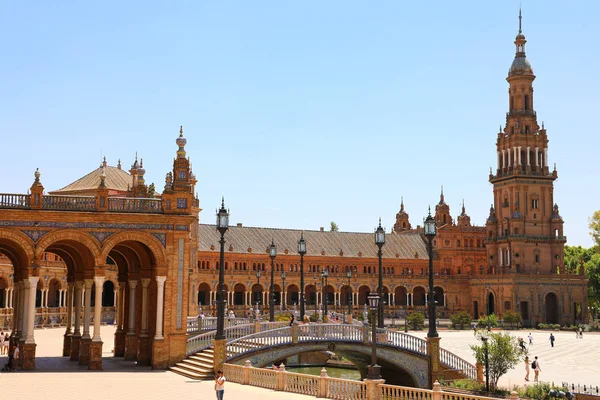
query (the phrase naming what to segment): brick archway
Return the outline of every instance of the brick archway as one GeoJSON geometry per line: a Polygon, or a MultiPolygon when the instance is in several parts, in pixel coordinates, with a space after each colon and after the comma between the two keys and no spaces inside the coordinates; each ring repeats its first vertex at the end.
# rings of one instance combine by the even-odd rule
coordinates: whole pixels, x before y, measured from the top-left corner
{"type": "Polygon", "coordinates": [[[79,243],[85,246],[90,252],[96,262],[96,265],[104,265],[105,261],[100,264],[97,263],[100,253],[100,245],[96,238],[84,231],[69,229],[61,230],[54,231],[43,236],[35,247],[36,262],[40,260],[44,252],[52,245],[57,242],[64,241],[71,241],[79,243]]]}
{"type": "MultiPolygon", "coordinates": [[[[10,247],[14,248],[21,256],[22,260],[19,260],[25,265],[19,265],[18,267],[25,268],[29,267],[34,262],[35,258],[34,245],[32,240],[28,236],[21,232],[13,229],[0,229],[0,248],[2,247],[1,244],[3,242],[7,243],[10,247]]],[[[13,268],[17,268],[14,264],[15,259],[10,261],[13,262],[13,268]]]]}
{"type": "Polygon", "coordinates": [[[128,241],[139,242],[147,246],[155,257],[156,265],[160,266],[164,266],[168,264],[164,248],[158,239],[152,235],[144,232],[126,231],[110,236],[103,244],[101,253],[99,257],[103,265],[112,249],[117,245],[122,242],[128,241]]]}

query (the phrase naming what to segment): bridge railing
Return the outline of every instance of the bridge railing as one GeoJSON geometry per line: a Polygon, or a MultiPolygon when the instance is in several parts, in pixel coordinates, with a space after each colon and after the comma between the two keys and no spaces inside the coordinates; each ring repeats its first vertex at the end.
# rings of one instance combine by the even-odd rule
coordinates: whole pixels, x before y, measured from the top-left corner
{"type": "MultiPolygon", "coordinates": [[[[433,383],[433,389],[422,389],[384,384],[376,380],[368,380],[360,381],[332,378],[327,375],[327,371],[323,369],[320,376],[292,373],[285,370],[285,366],[280,366],[279,370],[275,370],[263,368],[253,368],[249,359],[244,366],[224,363],[223,370],[228,381],[244,385],[250,385],[275,390],[337,400],[375,400],[379,399],[392,400],[489,400],[493,398],[452,392],[444,392],[438,382],[433,383]]],[[[510,400],[519,400],[518,393],[513,391],[510,396],[510,400]]]]}
{"type": "Polygon", "coordinates": [[[440,362],[444,365],[454,370],[461,371],[470,379],[477,379],[476,367],[472,364],[451,352],[440,347],[440,362]]]}
{"type": "Polygon", "coordinates": [[[241,355],[254,349],[285,344],[292,344],[292,338],[291,333],[292,327],[286,327],[260,332],[245,336],[239,338],[228,342],[226,348],[226,359],[230,359],[241,355]]]}
{"type": "Polygon", "coordinates": [[[387,344],[399,348],[414,352],[423,355],[427,355],[427,342],[424,340],[402,332],[377,328],[377,344],[387,344]]]}
{"type": "MultiPolygon", "coordinates": [[[[187,322],[187,333],[192,333],[200,331],[215,330],[217,327],[217,317],[188,317],[187,322]]],[[[225,328],[240,325],[244,325],[252,323],[252,320],[248,318],[225,318],[225,328]]]]}
{"type": "Polygon", "coordinates": [[[308,325],[298,325],[299,332],[298,337],[298,342],[311,341],[329,341],[333,340],[363,342],[363,327],[355,325],[335,324],[312,324],[308,325]]]}
{"type": "MultiPolygon", "coordinates": [[[[188,356],[211,347],[212,347],[216,334],[216,330],[211,330],[211,331],[187,338],[186,349],[186,355],[188,356]]],[[[250,335],[255,332],[255,324],[251,323],[251,324],[236,325],[224,328],[224,333],[227,340],[233,340],[241,337],[250,335]]]]}

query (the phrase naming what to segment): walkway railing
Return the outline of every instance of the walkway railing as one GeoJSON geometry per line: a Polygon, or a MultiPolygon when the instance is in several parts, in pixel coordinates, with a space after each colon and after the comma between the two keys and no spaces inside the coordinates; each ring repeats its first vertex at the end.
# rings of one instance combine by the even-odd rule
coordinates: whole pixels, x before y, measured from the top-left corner
{"type": "Polygon", "coordinates": [[[19,208],[28,209],[30,206],[30,196],[22,194],[10,194],[0,193],[0,208],[12,208],[21,209],[19,208]]]}
{"type": "Polygon", "coordinates": [[[43,195],[42,202],[43,209],[52,210],[57,210],[66,211],[70,210],[85,211],[94,211],[96,208],[96,197],[92,196],[78,196],[56,195],[43,195]]]}
{"type": "MultiPolygon", "coordinates": [[[[215,330],[217,327],[217,317],[188,317],[187,322],[187,333],[199,332],[200,331],[215,330]]],[[[225,327],[241,325],[252,323],[252,320],[248,318],[225,318],[225,327]]]]}
{"type": "MultiPolygon", "coordinates": [[[[349,380],[329,377],[324,367],[319,376],[292,373],[285,370],[285,366],[280,366],[279,371],[262,368],[253,368],[249,359],[244,366],[224,363],[223,370],[228,381],[244,385],[250,385],[275,390],[308,395],[323,398],[342,400],[375,400],[379,399],[392,400],[487,400],[492,398],[467,394],[443,392],[437,380],[433,385],[433,390],[382,384],[381,381],[367,379],[363,381],[349,380]]],[[[510,400],[519,400],[518,393],[513,391],[510,396],[510,400]]]]}
{"type": "Polygon", "coordinates": [[[261,348],[292,343],[291,327],[285,327],[256,333],[238,338],[227,342],[226,351],[226,359],[230,359],[259,348],[261,348]]]}
{"type": "Polygon", "coordinates": [[[162,199],[146,198],[111,197],[108,198],[108,207],[109,211],[118,212],[162,213],[162,199]]]}
{"type": "Polygon", "coordinates": [[[298,325],[299,332],[298,337],[298,342],[313,341],[332,341],[363,342],[363,327],[355,325],[325,324],[311,324],[309,325],[298,325]]]}
{"type": "Polygon", "coordinates": [[[476,368],[474,365],[452,353],[440,347],[440,363],[452,369],[463,372],[468,378],[473,379],[477,379],[477,375],[476,368]]]}
{"type": "Polygon", "coordinates": [[[402,332],[377,328],[377,343],[390,345],[397,348],[403,349],[427,356],[427,342],[424,340],[402,332]]]}

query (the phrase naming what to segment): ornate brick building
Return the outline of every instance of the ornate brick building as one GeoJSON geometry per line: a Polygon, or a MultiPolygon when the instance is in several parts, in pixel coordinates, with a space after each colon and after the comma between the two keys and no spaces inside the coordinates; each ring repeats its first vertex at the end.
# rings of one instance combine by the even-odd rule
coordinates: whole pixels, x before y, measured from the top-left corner
{"type": "MultiPolygon", "coordinates": [[[[12,342],[21,345],[23,368],[35,368],[35,325],[66,325],[62,353],[94,370],[102,367],[100,322],[115,323],[114,355],[161,368],[181,360],[186,354],[186,316],[196,316],[200,310],[214,314],[219,258],[218,235],[214,225],[199,224],[199,200],[194,196],[196,183],[185,149],[186,142],[181,129],[173,171],[167,174],[162,195],[145,184],[143,161],[136,159],[128,172],[103,162],[98,169],[59,190],[45,194],[38,170],[29,194],[0,194],[0,326],[12,330],[12,342]]],[[[533,100],[534,73],[525,55],[525,39],[519,25],[515,57],[508,74],[509,104],[505,127],[496,135],[497,169],[488,176],[493,188],[493,202],[485,226],[473,226],[464,206],[454,219],[442,193],[434,211],[438,229],[434,242],[435,297],[441,317],[461,309],[470,312],[474,318],[493,312],[501,315],[508,310],[519,311],[526,325],[542,322],[569,324],[587,319],[587,280],[564,267],[563,222],[553,196],[556,169],[550,170],[548,160],[548,137],[544,125],[539,126],[533,100]]],[[[307,242],[304,288],[309,311],[327,302],[331,311],[358,313],[363,309],[367,294],[377,290],[378,259],[373,234],[245,227],[239,224],[226,232],[225,278],[229,308],[243,315],[252,305],[266,311],[271,269],[268,247],[273,240],[279,249],[274,264],[276,305],[290,309],[298,305],[300,289],[300,260],[296,245],[302,234],[307,242]]],[[[427,249],[421,226],[413,227],[402,200],[393,229],[383,248],[383,290],[388,314],[403,310],[425,312],[428,274],[427,249]]]]}

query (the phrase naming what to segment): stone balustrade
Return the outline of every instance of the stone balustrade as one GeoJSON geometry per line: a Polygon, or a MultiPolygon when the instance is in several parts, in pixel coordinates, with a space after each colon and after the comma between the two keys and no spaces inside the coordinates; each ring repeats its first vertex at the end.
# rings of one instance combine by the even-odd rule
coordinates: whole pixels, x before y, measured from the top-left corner
{"type": "MultiPolygon", "coordinates": [[[[281,365],[278,370],[252,367],[250,360],[246,360],[245,366],[230,364],[223,364],[223,371],[228,381],[244,385],[250,385],[272,390],[309,395],[321,398],[340,400],[488,400],[493,398],[460,393],[444,392],[437,380],[433,385],[433,390],[390,385],[384,384],[384,380],[372,380],[356,381],[329,377],[324,367],[320,376],[309,375],[289,372],[285,370],[285,366],[281,365]]],[[[518,394],[513,391],[510,396],[510,400],[519,400],[518,394]]]]}

